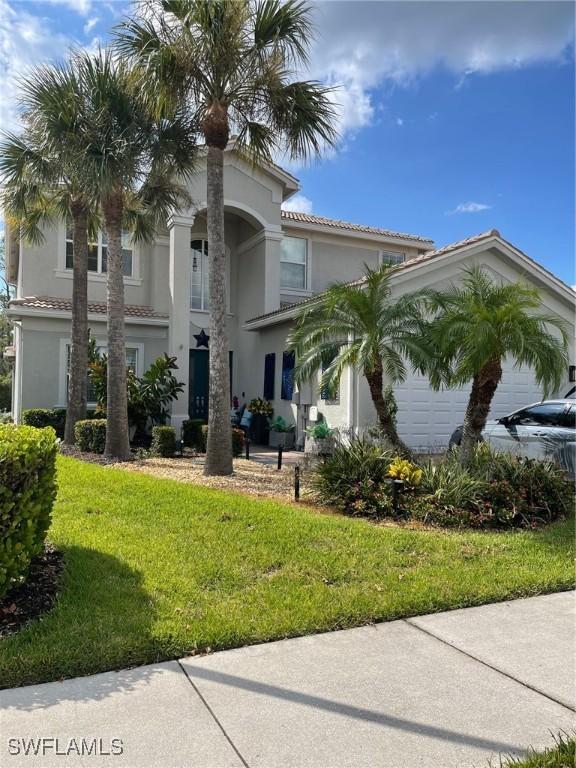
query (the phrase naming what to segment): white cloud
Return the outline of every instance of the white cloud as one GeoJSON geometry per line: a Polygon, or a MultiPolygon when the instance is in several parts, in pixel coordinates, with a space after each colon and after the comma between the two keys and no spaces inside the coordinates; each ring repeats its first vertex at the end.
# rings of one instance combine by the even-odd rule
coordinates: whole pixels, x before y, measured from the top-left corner
{"type": "Polygon", "coordinates": [[[282,210],[297,212],[311,214],[313,210],[313,204],[311,200],[302,194],[298,193],[286,201],[282,203],[282,210]]]}
{"type": "Polygon", "coordinates": [[[29,13],[21,7],[11,6],[4,0],[0,0],[0,92],[2,96],[2,110],[0,116],[0,127],[4,130],[16,130],[18,126],[17,96],[18,92],[18,79],[25,74],[33,65],[62,57],[72,41],[68,37],[49,28],[46,19],[29,13]]]}
{"type": "Polygon", "coordinates": [[[88,35],[92,30],[98,23],[99,22],[99,18],[97,17],[93,17],[88,20],[85,24],[83,28],[84,34],[88,35]]]}
{"type": "Polygon", "coordinates": [[[453,210],[449,212],[450,214],[459,213],[475,213],[491,209],[493,206],[483,203],[475,202],[469,201],[471,202],[462,203],[458,204],[453,210]]]}
{"type": "Polygon", "coordinates": [[[475,74],[518,68],[539,62],[565,59],[574,34],[574,8],[571,3],[552,0],[528,2],[474,0],[470,2],[397,2],[370,2],[345,0],[341,2],[318,2],[315,7],[318,34],[311,56],[311,75],[330,84],[340,84],[342,89],[334,96],[339,105],[339,129],[342,134],[353,132],[373,122],[376,111],[373,90],[384,83],[407,86],[436,68],[451,72],[460,85],[475,74]]]}
{"type": "Polygon", "coordinates": [[[400,126],[400,127],[404,125],[404,121],[403,118],[397,118],[396,121],[396,125],[400,126]]]}
{"type": "Polygon", "coordinates": [[[92,0],[44,0],[53,5],[62,5],[67,7],[71,10],[83,16],[85,16],[89,14],[92,8],[92,0]]]}

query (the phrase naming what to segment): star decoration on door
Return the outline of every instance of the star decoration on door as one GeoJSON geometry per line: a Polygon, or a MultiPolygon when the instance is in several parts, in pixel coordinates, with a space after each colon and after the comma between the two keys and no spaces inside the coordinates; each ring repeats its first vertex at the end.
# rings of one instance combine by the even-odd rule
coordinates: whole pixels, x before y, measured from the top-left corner
{"type": "Polygon", "coordinates": [[[197,343],[196,347],[198,348],[203,347],[208,348],[209,344],[209,337],[202,328],[199,334],[193,334],[194,338],[196,339],[197,343]]]}

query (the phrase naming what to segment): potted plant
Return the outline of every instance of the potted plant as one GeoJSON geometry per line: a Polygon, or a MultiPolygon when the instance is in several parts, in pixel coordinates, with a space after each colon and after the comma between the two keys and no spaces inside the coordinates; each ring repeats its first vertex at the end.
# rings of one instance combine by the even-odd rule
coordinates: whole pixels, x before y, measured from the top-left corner
{"type": "Polygon", "coordinates": [[[252,415],[252,420],[250,426],[250,439],[255,443],[259,445],[267,445],[269,437],[268,419],[273,415],[273,409],[271,403],[263,398],[258,397],[251,400],[248,406],[248,409],[252,415]]]}
{"type": "Polygon", "coordinates": [[[286,450],[290,450],[294,447],[295,437],[295,425],[287,423],[283,417],[279,416],[273,419],[269,419],[269,428],[270,432],[269,439],[269,445],[276,448],[281,447],[286,450]]]}
{"type": "Polygon", "coordinates": [[[333,454],[334,442],[333,436],[335,431],[327,426],[329,425],[324,421],[320,421],[306,429],[305,446],[305,453],[320,455],[329,455],[333,454]]]}

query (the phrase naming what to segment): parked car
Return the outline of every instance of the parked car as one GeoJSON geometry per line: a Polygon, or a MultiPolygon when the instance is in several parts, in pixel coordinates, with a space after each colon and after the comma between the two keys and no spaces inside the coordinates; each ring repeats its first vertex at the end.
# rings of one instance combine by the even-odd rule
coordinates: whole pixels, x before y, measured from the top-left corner
{"type": "MultiPolygon", "coordinates": [[[[487,421],[481,438],[496,450],[512,453],[530,458],[552,458],[559,462],[572,476],[576,476],[576,401],[571,398],[544,401],[530,405],[498,419],[487,421]]],[[[461,445],[462,426],[458,426],[450,438],[450,447],[461,445]]]]}

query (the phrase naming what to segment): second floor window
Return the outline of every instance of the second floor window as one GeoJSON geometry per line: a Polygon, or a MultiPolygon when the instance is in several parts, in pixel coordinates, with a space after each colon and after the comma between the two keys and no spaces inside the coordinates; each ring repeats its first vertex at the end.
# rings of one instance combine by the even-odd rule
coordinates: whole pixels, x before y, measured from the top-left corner
{"type": "MultiPolygon", "coordinates": [[[[107,236],[105,232],[99,231],[96,241],[89,243],[88,250],[88,271],[103,274],[107,272],[107,236]]],[[[124,231],[122,234],[122,266],[124,276],[132,276],[133,268],[133,255],[129,233],[124,231]]],[[[66,269],[73,269],[73,228],[69,224],[66,229],[66,269]]]]}
{"type": "Polygon", "coordinates": [[[381,251],[381,264],[396,265],[403,263],[405,260],[405,253],[388,251],[381,251]]]}
{"type": "Polygon", "coordinates": [[[281,275],[280,284],[281,288],[291,290],[307,290],[307,240],[303,238],[291,237],[285,236],[282,241],[281,248],[281,275]]]}
{"type": "Polygon", "coordinates": [[[190,303],[191,309],[204,310],[209,310],[209,286],[208,279],[209,275],[208,244],[206,240],[192,240],[191,245],[190,288],[190,303]]]}

